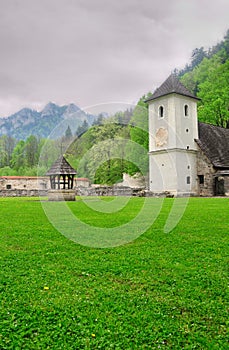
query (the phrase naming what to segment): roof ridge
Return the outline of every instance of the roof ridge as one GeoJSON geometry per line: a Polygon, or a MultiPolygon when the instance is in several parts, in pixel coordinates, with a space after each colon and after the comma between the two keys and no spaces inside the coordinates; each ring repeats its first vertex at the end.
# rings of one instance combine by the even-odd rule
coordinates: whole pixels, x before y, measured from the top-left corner
{"type": "Polygon", "coordinates": [[[193,98],[193,99],[200,100],[200,99],[190,92],[180,81],[175,74],[172,73],[154,92],[152,96],[151,96],[145,101],[147,102],[158,98],[164,96],[174,93],[193,98]]]}

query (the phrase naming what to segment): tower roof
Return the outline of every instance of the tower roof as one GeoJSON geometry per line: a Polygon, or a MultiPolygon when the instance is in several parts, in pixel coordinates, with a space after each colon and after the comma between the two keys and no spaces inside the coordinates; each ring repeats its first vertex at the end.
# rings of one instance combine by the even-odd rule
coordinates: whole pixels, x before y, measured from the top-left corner
{"type": "Polygon", "coordinates": [[[51,175],[76,175],[77,173],[75,169],[71,167],[71,166],[64,157],[65,156],[60,156],[47,172],[46,175],[50,176],[51,175]]]}
{"type": "Polygon", "coordinates": [[[145,101],[148,102],[158,98],[164,96],[174,93],[193,98],[197,100],[199,100],[199,98],[198,98],[187,89],[179,80],[174,74],[171,74],[164,82],[160,87],[156,89],[152,96],[151,96],[145,101]]]}

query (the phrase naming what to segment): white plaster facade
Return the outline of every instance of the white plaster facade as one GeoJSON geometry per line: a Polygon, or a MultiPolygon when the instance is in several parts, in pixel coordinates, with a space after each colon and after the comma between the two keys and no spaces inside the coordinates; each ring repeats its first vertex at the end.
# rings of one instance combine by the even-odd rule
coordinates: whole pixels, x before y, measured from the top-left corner
{"type": "Polygon", "coordinates": [[[194,195],[198,192],[197,173],[197,146],[195,141],[198,137],[197,106],[197,99],[187,96],[181,95],[177,93],[171,93],[154,99],[149,102],[149,188],[152,193],[156,194],[160,194],[164,192],[168,192],[175,196],[194,195]]]}

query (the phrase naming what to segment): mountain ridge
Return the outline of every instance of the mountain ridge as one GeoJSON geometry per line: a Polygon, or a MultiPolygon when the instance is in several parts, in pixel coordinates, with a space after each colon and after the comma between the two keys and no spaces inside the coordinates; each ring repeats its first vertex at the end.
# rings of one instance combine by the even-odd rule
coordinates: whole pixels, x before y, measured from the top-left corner
{"type": "Polygon", "coordinates": [[[23,108],[17,112],[7,117],[0,118],[0,135],[7,135],[15,138],[19,140],[24,140],[31,135],[33,135],[42,138],[46,138],[50,136],[52,138],[57,138],[63,135],[68,126],[70,126],[73,134],[85,120],[90,126],[97,117],[86,113],[73,103],[66,105],[60,106],[50,101],[40,112],[30,108],[23,108]],[[52,133],[55,128],[56,132],[52,133]],[[57,125],[58,129],[56,130],[57,125]]]}

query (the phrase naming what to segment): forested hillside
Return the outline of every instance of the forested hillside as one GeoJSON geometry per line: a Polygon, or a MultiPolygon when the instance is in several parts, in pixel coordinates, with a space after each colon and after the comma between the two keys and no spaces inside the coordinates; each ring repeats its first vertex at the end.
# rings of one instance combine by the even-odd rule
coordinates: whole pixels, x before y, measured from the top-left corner
{"type": "Polygon", "coordinates": [[[113,117],[101,120],[99,125],[94,125],[85,133],[74,141],[69,148],[66,155],[69,161],[78,170],[78,175],[90,178],[94,183],[113,184],[121,180],[123,173],[128,173],[132,175],[138,172],[146,175],[148,171],[148,111],[144,101],[147,96],[143,96],[134,109],[116,113],[113,117]]]}
{"type": "MultiPolygon", "coordinates": [[[[23,140],[18,141],[11,135],[0,136],[0,175],[34,175],[38,174],[43,175],[60,154],[65,153],[71,165],[77,169],[79,177],[88,177],[95,183],[112,184],[121,180],[124,172],[131,174],[139,172],[147,176],[148,168],[148,105],[144,102],[151,92],[141,98],[135,108],[119,112],[109,118],[105,118],[101,115],[95,120],[90,127],[86,120],[73,132],[69,126],[63,131],[63,135],[55,140],[49,140],[32,135],[23,140]]],[[[229,29],[224,40],[206,51],[203,47],[193,50],[191,61],[181,70],[174,70],[183,84],[193,93],[202,100],[198,103],[198,112],[199,120],[207,123],[211,123],[222,127],[229,128],[229,29]]]]}
{"type": "Polygon", "coordinates": [[[202,99],[198,106],[198,116],[200,121],[217,125],[223,127],[229,128],[229,29],[224,39],[224,40],[208,50],[206,50],[202,47],[193,51],[192,56],[191,64],[186,65],[185,69],[176,72],[180,78],[182,83],[192,92],[202,99]]]}

